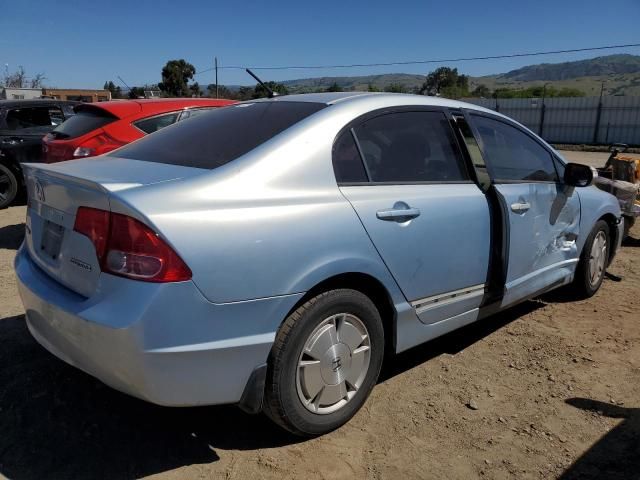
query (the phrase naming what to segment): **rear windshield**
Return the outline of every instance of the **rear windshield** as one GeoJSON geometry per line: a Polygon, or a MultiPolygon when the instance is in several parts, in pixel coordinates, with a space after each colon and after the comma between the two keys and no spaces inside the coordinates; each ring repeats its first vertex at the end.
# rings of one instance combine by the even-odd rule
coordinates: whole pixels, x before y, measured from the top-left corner
{"type": "Polygon", "coordinates": [[[92,109],[90,110],[82,110],[71,117],[58,126],[51,132],[54,138],[59,139],[69,139],[79,137],[99,128],[106,126],[108,124],[118,119],[105,111],[98,109],[92,109]]]}
{"type": "Polygon", "coordinates": [[[211,169],[221,166],[252,150],[303,119],[325,107],[325,104],[304,102],[279,102],[275,101],[239,104],[209,111],[185,122],[179,122],[174,125],[115,151],[111,156],[184,166],[211,169]]]}

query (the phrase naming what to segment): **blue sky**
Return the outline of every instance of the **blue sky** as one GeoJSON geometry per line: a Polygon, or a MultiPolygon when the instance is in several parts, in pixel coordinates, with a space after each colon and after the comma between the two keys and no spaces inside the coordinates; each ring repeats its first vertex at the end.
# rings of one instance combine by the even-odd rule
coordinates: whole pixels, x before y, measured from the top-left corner
{"type": "MultiPolygon", "coordinates": [[[[285,0],[267,3],[248,1],[129,1],[91,2],[78,0],[50,1],[23,0],[0,0],[0,69],[8,62],[10,71],[23,64],[29,74],[45,72],[47,85],[55,87],[101,88],[105,80],[115,80],[118,74],[130,85],[159,82],[161,67],[170,59],[184,58],[201,70],[211,67],[216,54],[221,65],[241,65],[250,66],[366,63],[476,56],[630,43],[640,43],[640,0],[538,0],[534,2],[492,0],[355,2],[326,0],[308,4],[285,0]]],[[[568,54],[504,60],[470,61],[453,64],[463,73],[478,75],[504,72],[527,64],[575,60],[618,52],[640,54],[640,48],[615,51],[568,54]]],[[[399,72],[425,74],[439,65],[421,65],[330,70],[259,71],[266,81],[318,76],[359,75],[399,72]]],[[[247,74],[236,70],[220,70],[220,84],[253,84],[247,74]]],[[[213,72],[205,72],[194,78],[204,85],[213,82],[213,72]]]]}

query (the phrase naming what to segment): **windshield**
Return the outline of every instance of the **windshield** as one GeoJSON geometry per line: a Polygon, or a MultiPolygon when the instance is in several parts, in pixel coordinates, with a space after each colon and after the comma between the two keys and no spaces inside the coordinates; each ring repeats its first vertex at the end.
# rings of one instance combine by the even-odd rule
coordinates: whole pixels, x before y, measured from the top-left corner
{"type": "Polygon", "coordinates": [[[118,157],[191,167],[213,169],[240,157],[300,121],[325,107],[325,104],[304,102],[266,102],[244,103],[204,112],[186,122],[179,122],[174,125],[117,150],[112,155],[118,157]]]}
{"type": "Polygon", "coordinates": [[[82,110],[59,125],[50,134],[57,139],[67,139],[79,137],[99,128],[101,128],[108,124],[118,119],[105,111],[100,109],[82,110]]]}

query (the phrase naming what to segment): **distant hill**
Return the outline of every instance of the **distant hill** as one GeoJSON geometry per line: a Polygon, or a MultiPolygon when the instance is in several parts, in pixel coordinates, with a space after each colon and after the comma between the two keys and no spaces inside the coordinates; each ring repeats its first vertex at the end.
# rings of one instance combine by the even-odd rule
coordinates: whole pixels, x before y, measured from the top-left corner
{"type": "Polygon", "coordinates": [[[620,54],[599,57],[585,60],[552,64],[545,63],[536,65],[527,66],[496,76],[499,79],[503,79],[509,81],[555,81],[571,79],[582,77],[604,76],[634,73],[640,73],[640,56],[636,56],[628,54],[620,54]]]}
{"type": "MultiPolygon", "coordinates": [[[[524,88],[547,82],[557,88],[567,87],[580,89],[588,96],[599,95],[601,84],[605,81],[605,93],[611,95],[633,95],[640,96],[640,56],[625,54],[619,54],[572,62],[553,64],[546,63],[528,66],[500,74],[478,77],[471,77],[470,82],[472,89],[479,84],[484,84],[492,90],[499,87],[524,88]]],[[[409,91],[413,91],[421,87],[425,79],[425,75],[395,73],[382,75],[325,77],[290,80],[282,82],[289,89],[290,93],[303,93],[325,89],[336,83],[344,90],[367,90],[370,84],[381,91],[393,84],[401,85],[409,91]]]]}
{"type": "Polygon", "coordinates": [[[325,89],[336,83],[344,90],[367,90],[370,85],[381,90],[393,84],[400,85],[411,91],[415,88],[421,86],[425,79],[424,75],[408,74],[397,73],[399,74],[389,74],[362,76],[323,77],[293,80],[279,82],[286,86],[291,93],[304,93],[321,89],[325,89]]]}

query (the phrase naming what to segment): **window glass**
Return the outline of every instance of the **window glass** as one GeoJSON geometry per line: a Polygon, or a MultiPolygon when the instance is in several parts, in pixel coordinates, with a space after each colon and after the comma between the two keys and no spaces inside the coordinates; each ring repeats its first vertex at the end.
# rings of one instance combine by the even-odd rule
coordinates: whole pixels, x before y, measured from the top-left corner
{"type": "Polygon", "coordinates": [[[58,119],[62,117],[62,112],[57,108],[46,106],[38,107],[32,107],[13,109],[8,111],[6,118],[6,122],[8,130],[19,130],[25,133],[36,133],[49,131],[54,124],[54,120],[58,119]],[[54,113],[55,117],[53,119],[51,113],[54,113]]]}
{"type": "Polygon", "coordinates": [[[49,110],[49,114],[51,122],[52,125],[57,126],[64,122],[65,118],[63,113],[61,109],[58,107],[50,107],[49,110]]]}
{"type": "Polygon", "coordinates": [[[517,129],[503,122],[485,117],[473,115],[474,121],[483,144],[485,153],[496,181],[504,180],[509,181],[557,181],[557,174],[550,153],[529,136],[517,129]]]}
{"type": "Polygon", "coordinates": [[[454,119],[467,148],[475,171],[477,180],[484,191],[485,191],[491,186],[491,180],[487,170],[485,162],[481,151],[469,125],[464,117],[460,115],[454,115],[454,119]]]}
{"type": "Polygon", "coordinates": [[[211,110],[211,108],[190,108],[192,109],[183,110],[180,116],[179,121],[182,121],[189,118],[193,118],[207,112],[211,110]]]}
{"type": "Polygon", "coordinates": [[[222,108],[216,108],[184,122],[179,122],[167,129],[160,135],[151,135],[119,149],[112,154],[114,156],[160,163],[212,169],[225,164],[247,153],[305,118],[327,106],[319,103],[284,101],[266,101],[251,103],[242,103],[222,108]]]}
{"type": "Polygon", "coordinates": [[[350,129],[342,133],[334,145],[332,158],[336,179],[338,183],[352,183],[367,182],[368,178],[354,139],[350,129]]]}
{"type": "Polygon", "coordinates": [[[153,133],[159,130],[176,122],[179,112],[168,113],[170,114],[161,115],[141,120],[134,122],[135,126],[147,134],[153,133]]]}
{"type": "Polygon", "coordinates": [[[94,108],[90,109],[82,109],[55,128],[52,132],[53,138],[62,139],[76,138],[106,125],[118,119],[102,109],[94,108]]]}
{"type": "Polygon", "coordinates": [[[363,153],[372,182],[419,182],[460,181],[468,179],[450,127],[444,114],[440,112],[399,112],[380,116],[364,122],[354,129],[363,153]]]}

